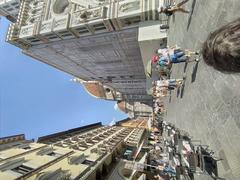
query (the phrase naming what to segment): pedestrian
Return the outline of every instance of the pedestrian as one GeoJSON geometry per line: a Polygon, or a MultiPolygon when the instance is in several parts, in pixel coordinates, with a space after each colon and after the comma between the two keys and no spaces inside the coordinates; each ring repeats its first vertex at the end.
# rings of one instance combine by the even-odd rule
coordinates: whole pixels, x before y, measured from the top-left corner
{"type": "Polygon", "coordinates": [[[168,47],[158,49],[156,53],[158,54],[162,54],[164,56],[168,56],[169,53],[171,55],[177,52],[182,51],[179,46],[175,45],[173,46],[166,46],[168,47]]]}
{"type": "Polygon", "coordinates": [[[170,95],[168,94],[169,88],[166,87],[163,87],[159,88],[156,92],[156,97],[160,98],[161,97],[166,97],[170,95]]]}
{"type": "Polygon", "coordinates": [[[173,54],[172,55],[168,55],[168,57],[164,56],[160,56],[158,62],[159,65],[161,66],[165,66],[169,67],[173,64],[175,64],[185,62],[189,63],[190,62],[194,62],[194,61],[198,62],[198,58],[193,59],[195,60],[190,60],[190,57],[193,55],[199,55],[199,53],[198,52],[194,52],[189,50],[185,50],[185,53],[184,51],[180,51],[176,52],[173,54]]]}
{"type": "Polygon", "coordinates": [[[203,58],[206,64],[220,71],[227,72],[240,72],[240,18],[238,18],[238,19],[232,22],[231,22],[210,34],[207,39],[203,45],[202,50],[203,58]]]}
{"type": "Polygon", "coordinates": [[[157,88],[161,87],[159,88],[164,87],[177,88],[181,86],[183,83],[183,79],[168,79],[166,80],[160,80],[156,81],[156,88],[159,87],[157,88]]]}
{"type": "MultiPolygon", "coordinates": [[[[152,58],[152,64],[154,64],[158,62],[160,57],[163,56],[167,58],[170,56],[168,55],[174,55],[172,54],[182,51],[179,49],[181,48],[176,45],[175,46],[163,48],[158,49],[156,52],[157,55],[154,55],[152,58]]],[[[158,63],[156,66],[156,72],[157,70],[160,74],[160,76],[163,80],[164,78],[165,77],[170,77],[172,64],[170,64],[167,66],[160,66],[158,63]]]]}
{"type": "Polygon", "coordinates": [[[185,0],[177,4],[171,5],[164,7],[160,7],[159,12],[159,13],[163,13],[167,15],[165,16],[170,16],[174,14],[176,12],[190,13],[189,12],[189,11],[184,9],[182,6],[190,0],[185,0]]]}
{"type": "Polygon", "coordinates": [[[162,87],[162,88],[153,92],[153,97],[156,98],[167,97],[168,95],[168,88],[164,87],[162,87]]]}

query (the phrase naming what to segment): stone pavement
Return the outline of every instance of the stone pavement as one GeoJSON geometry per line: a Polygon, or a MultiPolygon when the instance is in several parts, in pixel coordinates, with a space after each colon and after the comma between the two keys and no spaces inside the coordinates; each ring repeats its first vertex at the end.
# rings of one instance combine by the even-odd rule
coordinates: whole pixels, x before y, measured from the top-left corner
{"type": "MultiPolygon", "coordinates": [[[[218,163],[219,167],[219,175],[228,180],[240,180],[240,74],[224,74],[219,72],[204,64],[202,57],[201,60],[198,64],[192,62],[185,67],[185,64],[173,65],[172,78],[179,78],[183,77],[184,69],[186,70],[186,82],[184,87],[178,92],[173,92],[167,103],[168,112],[165,118],[166,121],[174,123],[178,127],[188,131],[193,137],[193,139],[200,139],[202,143],[208,145],[215,151],[215,155],[225,160],[218,163]]],[[[171,17],[168,44],[172,46],[176,44],[183,48],[198,50],[199,49],[209,33],[240,16],[240,0],[189,0],[185,7],[193,11],[189,14],[178,13],[171,17]]]]}

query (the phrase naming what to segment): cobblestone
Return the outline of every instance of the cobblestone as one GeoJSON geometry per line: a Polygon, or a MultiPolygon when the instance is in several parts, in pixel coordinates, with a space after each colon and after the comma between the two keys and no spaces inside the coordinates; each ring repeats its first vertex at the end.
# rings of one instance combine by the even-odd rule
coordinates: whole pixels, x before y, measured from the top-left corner
{"type": "MultiPolygon", "coordinates": [[[[171,96],[171,101],[167,103],[168,111],[165,120],[173,123],[180,128],[188,131],[192,135],[194,139],[200,139],[203,144],[210,145],[210,148],[214,150],[219,157],[225,159],[219,163],[219,175],[229,180],[236,180],[240,179],[240,142],[239,144],[240,133],[240,74],[225,74],[217,71],[206,65],[201,58],[201,60],[198,65],[191,63],[186,67],[186,84],[184,90],[177,97],[177,92],[173,92],[171,96]]],[[[235,19],[240,16],[240,0],[191,0],[184,6],[189,9],[194,11],[190,14],[176,13],[174,17],[171,17],[170,22],[169,38],[168,43],[170,46],[176,44],[183,48],[192,49],[196,50],[200,48],[210,32],[235,19]]],[[[183,78],[184,70],[184,64],[173,65],[173,69],[172,78],[183,78]]]]}

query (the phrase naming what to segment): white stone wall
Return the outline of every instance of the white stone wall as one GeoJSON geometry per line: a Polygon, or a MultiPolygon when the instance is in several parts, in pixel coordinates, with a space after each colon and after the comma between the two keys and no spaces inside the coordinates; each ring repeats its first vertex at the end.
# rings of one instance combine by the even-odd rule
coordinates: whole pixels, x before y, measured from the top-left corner
{"type": "Polygon", "coordinates": [[[88,7],[85,0],[76,0],[71,2],[67,0],[32,0],[23,0],[21,5],[17,23],[11,25],[7,37],[7,41],[23,49],[24,53],[47,64],[73,75],[78,78],[88,81],[99,81],[110,86],[122,94],[127,99],[135,100],[144,99],[152,99],[146,93],[146,86],[144,68],[138,42],[138,30],[139,22],[151,20],[158,20],[159,16],[157,12],[160,2],[159,0],[120,0],[112,1],[108,0],[102,1],[89,1],[88,7]]]}
{"type": "Polygon", "coordinates": [[[109,33],[107,35],[101,34],[89,37],[60,41],[62,43],[54,42],[39,46],[35,46],[27,50],[26,53],[46,63],[86,81],[90,81],[93,80],[103,82],[111,87],[124,94],[138,94],[145,95],[146,87],[143,64],[142,62],[137,40],[137,28],[122,31],[109,33]]]}
{"type": "Polygon", "coordinates": [[[18,15],[20,4],[20,0],[0,0],[0,15],[3,16],[7,17],[8,18],[13,21],[16,21],[18,15]]]}

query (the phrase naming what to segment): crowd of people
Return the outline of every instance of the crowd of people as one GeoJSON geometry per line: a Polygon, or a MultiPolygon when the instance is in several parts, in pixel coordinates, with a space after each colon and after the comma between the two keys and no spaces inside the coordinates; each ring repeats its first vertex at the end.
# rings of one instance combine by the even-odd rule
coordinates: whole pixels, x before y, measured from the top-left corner
{"type": "MultiPolygon", "coordinates": [[[[149,137],[152,142],[153,140],[153,148],[149,154],[149,161],[148,163],[152,165],[152,171],[154,175],[153,179],[183,179],[179,176],[188,177],[185,179],[194,179],[195,174],[206,174],[214,179],[220,179],[217,174],[217,161],[222,160],[214,158],[214,152],[210,151],[208,148],[201,145],[194,145],[188,133],[186,133],[163,121],[163,115],[168,112],[164,104],[164,98],[171,96],[171,91],[178,90],[185,84],[185,78],[171,77],[172,67],[174,65],[176,66],[181,63],[186,63],[199,62],[200,51],[204,61],[208,65],[221,72],[233,73],[240,72],[240,17],[234,21],[230,22],[222,27],[209,34],[209,35],[199,51],[192,51],[188,49],[182,49],[176,45],[158,49],[152,57],[151,62],[152,66],[160,75],[158,80],[153,81],[152,86],[154,121],[155,127],[159,127],[160,133],[158,134],[152,132],[149,137]]],[[[190,0],[183,0],[182,2],[176,3],[159,8],[159,13],[163,13],[167,16],[173,16],[176,12],[185,13],[190,13],[190,11],[182,7],[190,0]]]]}
{"type": "Polygon", "coordinates": [[[169,5],[165,7],[160,7],[159,9],[159,13],[163,13],[167,15],[165,16],[171,16],[176,12],[178,12],[189,13],[190,11],[183,8],[182,6],[188,2],[190,0],[185,0],[179,3],[175,3],[175,2],[171,5],[169,5]]]}
{"type": "MultiPolygon", "coordinates": [[[[153,141],[153,149],[149,152],[148,163],[152,165],[152,168],[150,168],[154,175],[152,179],[180,179],[180,176],[191,178],[196,170],[197,166],[204,171],[200,163],[192,162],[192,158],[198,157],[200,162],[200,154],[202,153],[197,154],[198,151],[195,149],[202,149],[202,147],[197,147],[197,148],[192,145],[190,136],[185,132],[181,131],[173,126],[164,122],[162,117],[167,112],[166,108],[164,104],[164,98],[171,95],[170,91],[179,90],[183,85],[186,78],[171,78],[171,70],[173,65],[177,65],[181,63],[190,63],[199,61],[199,51],[192,51],[188,49],[183,49],[176,45],[174,46],[168,46],[164,48],[157,49],[151,60],[152,67],[159,73],[159,79],[152,82],[153,109],[154,113],[154,127],[159,129],[160,133],[156,133],[154,130],[150,135],[149,140],[153,141]]],[[[170,7],[162,8],[160,9],[160,13],[164,13],[169,16],[173,14],[178,11],[187,13],[188,11],[182,8],[182,5],[186,3],[189,0],[186,0],[178,4],[175,4],[170,7]]],[[[214,168],[215,166],[214,162],[213,164],[214,168]]]]}
{"type": "Polygon", "coordinates": [[[154,177],[152,179],[160,180],[171,179],[193,179],[194,175],[206,177],[211,177],[214,179],[219,179],[217,171],[217,162],[222,159],[217,159],[217,157],[214,157],[214,151],[210,150],[208,146],[205,146],[200,143],[195,143],[187,132],[177,128],[173,124],[163,121],[155,122],[155,125],[149,136],[148,140],[152,147],[149,152],[147,160],[148,169],[154,177]]]}
{"type": "MultiPolygon", "coordinates": [[[[214,158],[214,152],[210,151],[208,148],[201,145],[194,145],[188,133],[182,131],[163,121],[163,114],[168,112],[164,104],[164,98],[171,95],[171,91],[178,90],[184,85],[185,78],[171,78],[172,66],[181,63],[199,62],[200,51],[192,51],[188,49],[182,49],[176,45],[174,46],[157,49],[151,60],[152,67],[160,74],[159,79],[152,83],[153,106],[155,127],[159,127],[160,133],[151,133],[149,138],[153,143],[153,148],[149,154],[149,161],[148,163],[152,165],[151,169],[154,174],[154,179],[181,179],[180,176],[188,178],[185,179],[194,179],[194,174],[206,174],[214,179],[220,179],[217,174],[217,161],[222,160],[214,158]]],[[[205,63],[218,71],[232,73],[240,72],[240,18],[239,18],[232,22],[231,22],[209,34],[201,49],[201,54],[205,63]]],[[[173,16],[176,12],[189,13],[190,11],[182,7],[190,0],[183,0],[182,2],[173,4],[159,8],[159,13],[163,13],[168,16],[173,16]]]]}
{"type": "Polygon", "coordinates": [[[199,56],[199,52],[191,51],[187,49],[185,50],[182,49],[176,45],[175,46],[163,48],[157,50],[155,55],[152,56],[151,60],[152,68],[155,68],[158,73],[159,71],[159,80],[153,81],[152,86],[152,95],[154,99],[154,112],[155,116],[160,115],[161,115],[167,111],[164,107],[163,99],[164,97],[168,97],[170,95],[170,91],[178,89],[184,84],[184,79],[182,78],[176,79],[170,78],[171,74],[171,69],[173,64],[196,62],[198,62],[199,61],[198,56],[199,56]]]}
{"type": "MultiPolygon", "coordinates": [[[[206,64],[222,72],[240,72],[240,43],[239,45],[240,39],[240,19],[239,16],[236,20],[232,21],[211,33],[209,35],[206,40],[203,44],[202,48],[202,52],[203,58],[206,64]]],[[[171,16],[178,12],[186,13],[190,13],[190,11],[183,8],[183,4],[184,5],[190,1],[188,0],[184,0],[178,3],[174,2],[165,6],[161,6],[158,11],[159,13],[163,13],[167,16],[171,16]]]]}
{"type": "Polygon", "coordinates": [[[152,83],[153,96],[154,126],[159,128],[160,133],[152,131],[149,138],[152,142],[153,147],[149,153],[148,162],[151,166],[149,168],[153,175],[153,179],[159,180],[168,179],[192,179],[196,176],[210,177],[214,179],[222,179],[218,177],[217,166],[217,162],[222,159],[217,159],[212,151],[200,144],[194,145],[189,134],[177,128],[173,125],[163,121],[163,114],[167,112],[166,107],[164,105],[164,98],[170,95],[170,91],[178,89],[184,84],[184,78],[180,79],[176,79],[170,78],[171,72],[172,64],[182,63],[182,62],[186,63],[198,61],[199,52],[195,52],[187,50],[184,51],[179,48],[168,47],[163,49],[158,50],[151,60],[154,68],[158,70],[160,75],[158,80],[157,80],[152,83]],[[182,55],[178,57],[177,53],[182,53],[182,55]],[[172,60],[172,56],[177,59],[172,60]],[[178,59],[184,56],[184,59],[178,59]],[[164,60],[164,63],[160,62],[164,60]]]}
{"type": "MultiPolygon", "coordinates": [[[[203,42],[202,51],[203,59],[207,65],[211,66],[217,70],[224,72],[240,72],[240,43],[239,45],[240,39],[240,20],[239,16],[236,20],[232,21],[211,33],[209,35],[204,43],[203,42]]],[[[174,2],[165,6],[161,6],[158,11],[160,14],[163,13],[167,16],[171,16],[178,12],[186,13],[190,13],[190,11],[183,8],[183,5],[190,1],[188,0],[184,0],[178,3],[174,2]]],[[[182,56],[182,53],[180,53],[178,55],[182,56]]]]}

